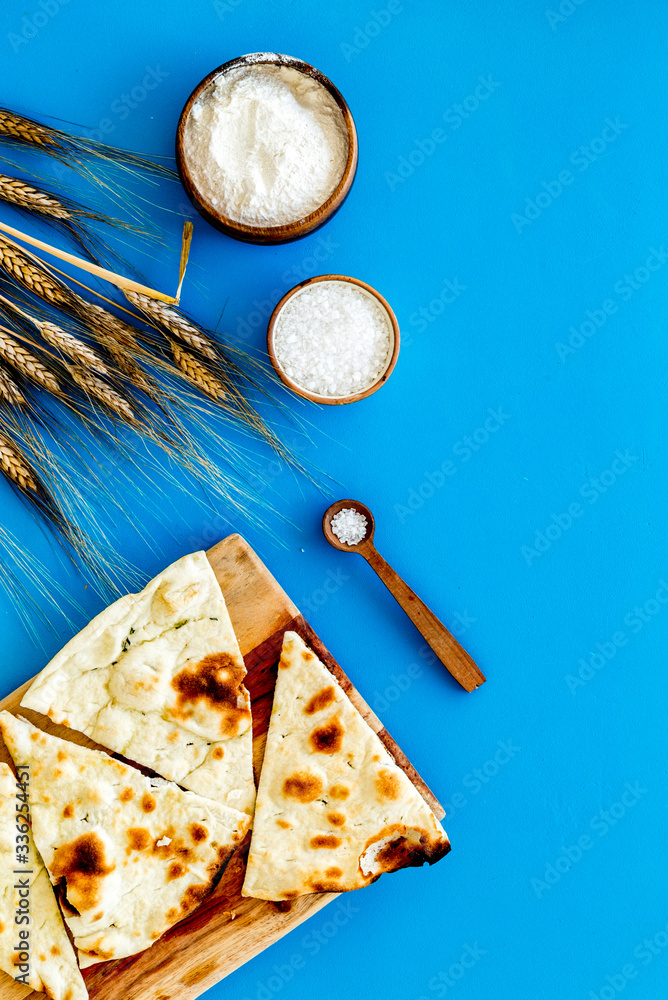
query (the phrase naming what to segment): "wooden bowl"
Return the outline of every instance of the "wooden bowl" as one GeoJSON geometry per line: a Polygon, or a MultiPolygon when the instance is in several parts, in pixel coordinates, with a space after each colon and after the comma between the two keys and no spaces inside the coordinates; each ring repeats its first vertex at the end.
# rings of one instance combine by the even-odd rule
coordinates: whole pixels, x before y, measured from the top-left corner
{"type": "Polygon", "coordinates": [[[285,385],[298,395],[315,402],[330,405],[339,405],[354,402],[367,397],[374,393],[387,381],[395,366],[398,357],[400,344],[400,331],[396,317],[390,305],[378,291],[368,284],[358,279],[343,275],[330,274],[313,277],[298,284],[285,294],[275,308],[270,318],[267,334],[267,349],[272,364],[279,377],[285,385]],[[292,379],[282,368],[276,354],[274,339],[274,330],[279,313],[290,298],[306,286],[323,281],[339,281],[357,285],[368,293],[376,298],[386,312],[390,321],[393,343],[388,362],[384,371],[372,385],[361,391],[350,395],[338,397],[326,396],[311,392],[292,379]]]}
{"type": "Polygon", "coordinates": [[[341,94],[331,81],[310,64],[289,56],[270,52],[248,54],[228,61],[210,73],[193,91],[185,104],[178,123],[176,138],[176,159],[179,175],[188,196],[197,210],[209,223],[229,236],[242,241],[259,244],[278,244],[300,239],[321,227],[338,211],[350,191],[356,172],[358,157],[358,142],[356,128],[349,107],[341,94]],[[200,194],[190,171],[184,149],[185,126],[192,107],[206,89],[221,75],[235,68],[258,64],[267,64],[290,67],[308,75],[327,89],[341,110],[348,136],[348,157],[340,182],[328,199],[317,209],[306,217],[284,225],[269,227],[247,225],[223,215],[200,194]]]}

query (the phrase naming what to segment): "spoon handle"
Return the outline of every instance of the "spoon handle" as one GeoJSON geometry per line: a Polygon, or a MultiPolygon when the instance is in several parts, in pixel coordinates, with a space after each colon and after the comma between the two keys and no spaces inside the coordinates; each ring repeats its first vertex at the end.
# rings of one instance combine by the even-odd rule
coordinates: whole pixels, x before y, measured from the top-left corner
{"type": "Polygon", "coordinates": [[[485,678],[473,660],[441,622],[378,552],[371,543],[360,547],[360,552],[398,602],[437,656],[456,680],[468,691],[472,691],[485,682],[485,678]]]}

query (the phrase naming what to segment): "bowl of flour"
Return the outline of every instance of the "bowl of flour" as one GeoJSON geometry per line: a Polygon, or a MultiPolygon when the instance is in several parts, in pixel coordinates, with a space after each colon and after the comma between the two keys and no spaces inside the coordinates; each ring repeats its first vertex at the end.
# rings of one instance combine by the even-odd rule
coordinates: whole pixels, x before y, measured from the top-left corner
{"type": "Polygon", "coordinates": [[[264,51],[235,58],[210,73],[192,92],[180,116],[176,141],[177,168],[187,194],[203,218],[228,235],[246,242],[276,244],[302,238],[324,224],[341,206],[352,185],[357,167],[358,145],[354,121],[347,103],[332,82],[314,67],[293,57],[264,51]]]}
{"type": "Polygon", "coordinates": [[[275,307],[268,325],[267,348],[273,367],[284,384],[297,394],[315,402],[333,405],[358,401],[377,391],[388,379],[397,361],[400,343],[400,333],[395,314],[389,304],[379,292],[363,281],[345,275],[321,275],[306,280],[289,291],[275,307]]]}

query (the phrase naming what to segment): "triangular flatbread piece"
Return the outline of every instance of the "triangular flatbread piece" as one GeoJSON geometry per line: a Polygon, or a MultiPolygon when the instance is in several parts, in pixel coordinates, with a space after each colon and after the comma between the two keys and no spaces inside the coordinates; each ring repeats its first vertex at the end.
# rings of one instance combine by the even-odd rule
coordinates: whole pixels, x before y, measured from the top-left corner
{"type": "Polygon", "coordinates": [[[244,895],[278,901],[313,892],[350,890],[368,885],[383,873],[437,861],[450,850],[449,841],[434,813],[341,688],[335,677],[294,632],[285,632],[259,788],[247,871],[242,891],[244,895]]]}
{"type": "Polygon", "coordinates": [[[246,815],[159,778],[151,778],[99,751],[88,749],[47,734],[24,721],[2,711],[0,725],[7,747],[18,765],[30,767],[29,796],[34,840],[53,883],[57,885],[65,920],[72,933],[82,967],[104,960],[122,958],[143,950],[197,906],[212,887],[222,866],[245,835],[251,819],[246,815]]]}
{"type": "Polygon", "coordinates": [[[88,994],[63,922],[49,878],[31,835],[27,818],[29,814],[26,789],[29,785],[29,770],[21,771],[22,784],[18,786],[16,778],[7,764],[0,762],[0,968],[18,981],[56,1000],[86,1000],[88,994]]]}
{"type": "Polygon", "coordinates": [[[36,678],[20,704],[47,715],[54,721],[77,729],[102,745],[194,791],[252,815],[255,793],[253,774],[250,699],[243,682],[246,671],[221,590],[204,552],[196,552],[177,561],[156,577],[137,595],[126,595],[97,616],[57,654],[36,678]]]}

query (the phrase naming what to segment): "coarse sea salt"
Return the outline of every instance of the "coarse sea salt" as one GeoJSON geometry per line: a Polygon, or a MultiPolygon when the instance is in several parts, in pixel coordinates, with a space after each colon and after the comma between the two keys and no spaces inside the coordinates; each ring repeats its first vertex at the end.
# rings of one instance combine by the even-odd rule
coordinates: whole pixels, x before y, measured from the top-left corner
{"type": "Polygon", "coordinates": [[[362,541],[366,535],[368,523],[366,517],[354,508],[343,508],[332,517],[331,522],[332,531],[341,542],[350,545],[355,545],[362,541]]]}
{"type": "Polygon", "coordinates": [[[394,332],[388,313],[376,297],[354,283],[334,279],[309,284],[290,297],[277,315],[273,332],[274,350],[279,366],[299,386],[315,394],[331,397],[344,397],[361,392],[371,387],[386,370],[392,353],[394,332]]]}
{"type": "Polygon", "coordinates": [[[246,225],[271,227],[293,223],[308,216],[326,202],[340,182],[347,164],[349,141],[343,113],[330,92],[317,80],[293,67],[259,63],[234,67],[215,78],[194,104],[185,123],[184,151],[190,174],[201,197],[227,218],[246,225]]]}

